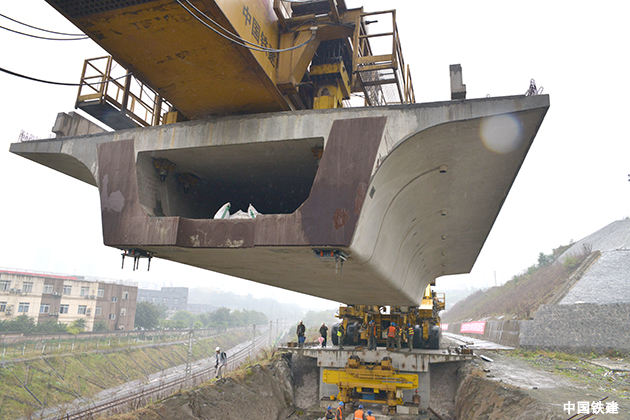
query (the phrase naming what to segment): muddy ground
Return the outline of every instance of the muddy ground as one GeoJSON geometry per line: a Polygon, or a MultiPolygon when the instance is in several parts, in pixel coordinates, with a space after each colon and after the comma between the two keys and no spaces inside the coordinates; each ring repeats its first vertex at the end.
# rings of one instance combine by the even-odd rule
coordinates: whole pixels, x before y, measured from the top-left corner
{"type": "MultiPolygon", "coordinates": [[[[605,414],[594,417],[605,420],[630,419],[630,406],[628,396],[630,388],[630,376],[620,368],[615,372],[575,356],[553,353],[542,353],[515,351],[476,351],[491,359],[490,363],[478,358],[467,364],[444,365],[439,372],[433,372],[431,407],[445,420],[506,420],[564,420],[570,417],[563,408],[565,402],[596,401],[606,396],[619,404],[618,414],[605,414]]],[[[191,390],[181,392],[138,411],[116,417],[120,420],[174,419],[178,420],[207,419],[233,419],[254,418],[258,420],[308,420],[321,418],[323,413],[317,406],[318,378],[317,367],[311,359],[277,353],[272,359],[249,366],[226,379],[208,383],[191,390]]],[[[624,366],[623,361],[616,361],[618,366],[624,366]]]]}

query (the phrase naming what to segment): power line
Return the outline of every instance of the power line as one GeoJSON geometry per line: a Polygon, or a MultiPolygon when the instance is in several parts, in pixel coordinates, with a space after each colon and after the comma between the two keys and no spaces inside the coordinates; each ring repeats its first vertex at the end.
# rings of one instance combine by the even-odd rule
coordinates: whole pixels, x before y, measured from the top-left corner
{"type": "MultiPolygon", "coordinates": [[[[79,87],[77,86],[87,85],[87,83],[69,83],[52,81],[41,79],[26,75],[14,72],[10,70],[0,67],[0,71],[11,75],[29,80],[48,84],[64,86],[72,86],[79,87]]],[[[96,85],[106,83],[110,81],[117,80],[131,75],[131,72],[122,76],[116,78],[98,82],[90,83],[96,85]]]]}
{"type": "Polygon", "coordinates": [[[73,36],[81,36],[85,35],[83,33],[77,34],[67,33],[54,31],[41,28],[40,28],[36,26],[30,25],[0,13],[0,17],[4,17],[4,18],[25,26],[38,30],[46,32],[60,35],[73,36]]]}
{"type": "Polygon", "coordinates": [[[39,39],[47,40],[62,41],[68,41],[79,40],[88,39],[88,37],[86,36],[74,38],[58,38],[46,37],[30,34],[5,27],[0,25],[0,28],[18,34],[22,35],[39,39]]]}
{"type": "MultiPolygon", "coordinates": [[[[235,43],[248,49],[263,52],[268,52],[279,53],[293,50],[298,49],[306,45],[315,39],[315,34],[313,34],[310,39],[298,45],[289,48],[283,49],[279,49],[265,48],[257,46],[248,41],[242,40],[245,42],[252,45],[251,46],[239,41],[224,34],[205,22],[194,13],[179,0],[175,1],[183,8],[193,17],[198,21],[211,30],[217,34],[231,42],[235,43]]],[[[221,26],[217,24],[220,27],[225,31],[233,36],[240,38],[226,29],[221,26]]],[[[199,12],[205,16],[207,16],[203,12],[199,12]]]]}

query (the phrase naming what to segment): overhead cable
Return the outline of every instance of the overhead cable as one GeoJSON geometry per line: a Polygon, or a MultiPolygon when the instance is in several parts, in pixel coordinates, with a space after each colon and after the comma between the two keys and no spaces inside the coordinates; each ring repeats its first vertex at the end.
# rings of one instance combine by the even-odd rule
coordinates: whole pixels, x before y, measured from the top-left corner
{"type": "Polygon", "coordinates": [[[88,37],[87,36],[71,38],[56,38],[40,36],[26,33],[22,32],[2,26],[0,24],[0,28],[12,32],[22,35],[39,39],[47,40],[62,41],[68,41],[79,40],[88,39],[88,37]]]}
{"type": "MultiPolygon", "coordinates": [[[[217,24],[220,27],[225,31],[238,39],[231,38],[230,36],[226,35],[204,21],[187,7],[179,0],[175,1],[198,21],[211,30],[222,37],[234,43],[249,49],[252,50],[263,52],[279,53],[298,49],[306,45],[315,39],[315,33],[306,41],[298,45],[284,49],[277,49],[261,47],[248,41],[244,40],[221,26],[217,24]]],[[[199,12],[203,15],[207,17],[203,12],[199,12]]]]}
{"type": "Polygon", "coordinates": [[[126,74],[122,76],[104,81],[89,83],[70,83],[51,81],[37,78],[14,72],[10,70],[0,67],[0,71],[11,75],[29,80],[48,84],[64,86],[74,86],[76,87],[84,85],[96,85],[106,83],[110,81],[121,79],[132,74],[130,73],[126,74]]]}
{"type": "Polygon", "coordinates": [[[73,36],[75,37],[84,36],[84,34],[82,33],[75,33],[77,34],[60,32],[45,29],[22,22],[10,17],[0,13],[0,17],[7,19],[19,24],[38,30],[59,35],[73,36]]]}

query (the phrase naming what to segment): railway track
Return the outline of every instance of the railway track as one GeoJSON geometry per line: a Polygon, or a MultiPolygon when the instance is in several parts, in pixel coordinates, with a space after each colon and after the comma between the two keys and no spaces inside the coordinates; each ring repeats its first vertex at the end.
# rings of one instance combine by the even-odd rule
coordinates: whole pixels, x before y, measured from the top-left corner
{"type": "MultiPolygon", "coordinates": [[[[60,414],[57,410],[56,414],[42,415],[41,418],[49,420],[58,419],[80,419],[93,418],[99,415],[121,413],[131,409],[139,408],[154,400],[165,397],[179,390],[190,388],[215,377],[214,356],[191,364],[190,374],[186,374],[186,365],[179,365],[166,377],[161,377],[139,387],[124,390],[124,395],[115,395],[110,398],[105,398],[95,402],[91,401],[83,406],[75,409],[69,409],[60,414]]],[[[261,334],[253,340],[249,340],[228,350],[228,362],[225,372],[232,371],[240,366],[251,357],[255,357],[268,343],[269,339],[267,334],[261,334]]]]}

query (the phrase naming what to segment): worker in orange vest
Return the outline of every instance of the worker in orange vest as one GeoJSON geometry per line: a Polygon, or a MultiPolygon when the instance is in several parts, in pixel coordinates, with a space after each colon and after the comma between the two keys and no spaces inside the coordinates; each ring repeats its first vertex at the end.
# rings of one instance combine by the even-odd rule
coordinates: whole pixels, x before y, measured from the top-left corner
{"type": "Polygon", "coordinates": [[[336,410],[335,420],[344,420],[343,415],[342,408],[343,410],[344,402],[342,401],[340,401],[338,406],[336,410]]]}
{"type": "Polygon", "coordinates": [[[370,410],[368,410],[367,413],[366,420],[377,420],[374,418],[376,417],[372,415],[372,411],[370,410]]]}
{"type": "Polygon", "coordinates": [[[391,349],[395,347],[396,329],[396,325],[393,321],[389,326],[387,330],[387,348],[391,349]]]}
{"type": "Polygon", "coordinates": [[[354,415],[354,420],[366,420],[365,414],[362,405],[359,405],[357,410],[355,410],[354,415]]]}

